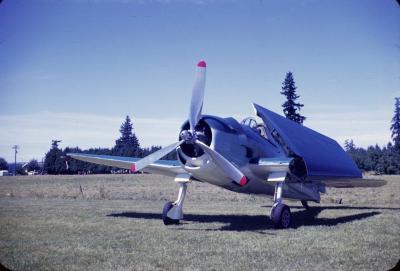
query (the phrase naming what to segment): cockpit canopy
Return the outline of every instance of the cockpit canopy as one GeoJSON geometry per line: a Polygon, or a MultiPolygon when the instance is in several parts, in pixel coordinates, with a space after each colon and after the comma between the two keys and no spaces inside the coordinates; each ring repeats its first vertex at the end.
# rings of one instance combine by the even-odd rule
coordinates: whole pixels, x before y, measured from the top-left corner
{"type": "Polygon", "coordinates": [[[257,121],[255,118],[251,117],[244,118],[241,122],[242,125],[245,125],[256,131],[258,133],[263,137],[266,138],[268,138],[267,135],[265,128],[266,129],[265,125],[262,123],[257,123],[257,121]]]}

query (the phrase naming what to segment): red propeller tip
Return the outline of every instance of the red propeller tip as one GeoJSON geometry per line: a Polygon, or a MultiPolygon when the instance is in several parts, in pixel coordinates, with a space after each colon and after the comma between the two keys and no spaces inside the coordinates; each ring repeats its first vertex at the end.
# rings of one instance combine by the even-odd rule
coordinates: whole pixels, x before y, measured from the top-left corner
{"type": "Polygon", "coordinates": [[[239,182],[241,186],[242,186],[246,185],[247,181],[247,180],[246,176],[243,176],[240,181],[241,182],[239,182]]]}
{"type": "Polygon", "coordinates": [[[130,169],[132,173],[133,172],[136,172],[136,165],[134,164],[132,164],[130,169]]]}
{"type": "Polygon", "coordinates": [[[204,60],[200,60],[198,64],[197,65],[198,67],[202,67],[205,68],[206,66],[206,62],[204,60]]]}

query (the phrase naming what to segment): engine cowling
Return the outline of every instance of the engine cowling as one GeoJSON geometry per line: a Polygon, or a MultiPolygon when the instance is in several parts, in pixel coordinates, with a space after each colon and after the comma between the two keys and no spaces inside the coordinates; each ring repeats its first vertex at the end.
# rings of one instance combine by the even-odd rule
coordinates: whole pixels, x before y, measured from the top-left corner
{"type": "Polygon", "coordinates": [[[201,119],[195,127],[193,136],[189,130],[190,126],[188,121],[183,124],[180,131],[179,140],[186,140],[180,147],[182,152],[187,156],[191,158],[196,158],[201,156],[205,153],[201,148],[193,143],[193,139],[196,139],[202,142],[208,146],[210,146],[212,141],[212,132],[209,124],[205,120],[201,119]]]}

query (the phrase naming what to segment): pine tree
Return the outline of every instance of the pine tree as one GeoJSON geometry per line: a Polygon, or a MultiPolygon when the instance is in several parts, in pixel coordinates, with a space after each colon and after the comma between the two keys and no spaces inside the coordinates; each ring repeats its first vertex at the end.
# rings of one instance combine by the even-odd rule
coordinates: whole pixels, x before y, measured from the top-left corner
{"type": "Polygon", "coordinates": [[[370,166],[370,169],[367,170],[374,170],[378,173],[382,173],[381,166],[381,159],[383,155],[386,151],[385,149],[381,150],[381,149],[377,144],[374,146],[369,146],[367,149],[367,156],[365,159],[369,162],[370,166]]]}
{"type": "Polygon", "coordinates": [[[355,149],[355,145],[353,140],[352,139],[348,140],[346,138],[344,145],[345,151],[347,152],[354,151],[355,149]]]}
{"type": "Polygon", "coordinates": [[[131,120],[127,115],[125,120],[122,124],[119,131],[120,131],[121,135],[116,141],[113,150],[113,155],[125,156],[136,157],[140,157],[141,155],[141,151],[138,139],[137,138],[133,131],[133,126],[131,120]]]}
{"type": "Polygon", "coordinates": [[[48,174],[62,174],[66,172],[67,171],[64,159],[64,154],[62,150],[58,148],[58,143],[62,141],[59,140],[52,140],[52,142],[51,149],[46,153],[44,163],[43,170],[48,174]]]}
{"type": "Polygon", "coordinates": [[[26,168],[28,172],[31,171],[39,171],[41,170],[41,166],[40,168],[38,161],[35,159],[31,159],[33,160],[30,160],[26,167],[26,168]]]}
{"type": "MultiPolygon", "coordinates": [[[[68,159],[67,157],[68,168],[67,173],[70,174],[79,174],[87,172],[86,168],[89,164],[88,162],[84,162],[76,159],[68,159]]],[[[83,151],[78,147],[67,147],[63,150],[65,154],[70,153],[80,153],[83,151]]]]}
{"type": "Polygon", "coordinates": [[[395,148],[398,150],[400,150],[400,97],[396,97],[395,100],[396,100],[395,105],[394,115],[391,122],[392,123],[390,128],[392,132],[392,134],[391,136],[393,140],[395,148]]]}
{"type": "Polygon", "coordinates": [[[296,103],[296,101],[300,96],[299,97],[296,93],[297,86],[296,88],[295,83],[293,78],[293,74],[290,72],[288,72],[282,85],[282,90],[280,93],[286,96],[287,100],[282,104],[284,115],[285,113],[286,118],[290,119],[300,124],[304,124],[303,123],[306,118],[306,117],[300,115],[297,111],[298,110],[300,111],[304,104],[296,103]]]}
{"type": "Polygon", "coordinates": [[[391,142],[389,142],[386,148],[383,148],[382,163],[382,169],[384,169],[380,172],[387,174],[399,174],[400,172],[400,157],[399,152],[396,152],[395,148],[391,142]]]}
{"type": "Polygon", "coordinates": [[[0,157],[0,170],[8,170],[8,165],[7,161],[3,158],[0,157]]]}

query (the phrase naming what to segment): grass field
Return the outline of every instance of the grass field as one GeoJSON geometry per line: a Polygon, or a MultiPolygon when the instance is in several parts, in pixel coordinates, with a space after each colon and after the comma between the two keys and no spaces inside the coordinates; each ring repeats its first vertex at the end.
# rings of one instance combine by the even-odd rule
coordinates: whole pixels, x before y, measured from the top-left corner
{"type": "Polygon", "coordinates": [[[190,183],[184,208],[185,218],[181,225],[164,226],[161,220],[161,212],[164,202],[176,198],[177,188],[172,179],[155,175],[98,175],[94,176],[54,176],[0,177],[0,262],[9,269],[16,270],[387,270],[395,266],[400,257],[400,176],[383,176],[389,183],[382,188],[331,189],[323,196],[321,204],[312,204],[311,211],[305,211],[298,202],[289,202],[296,223],[291,230],[274,230],[272,223],[266,215],[270,212],[272,201],[268,198],[237,194],[206,184],[190,183]]]}

